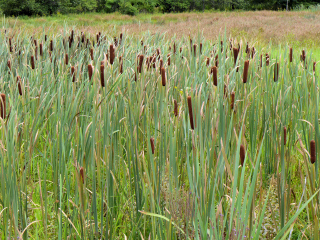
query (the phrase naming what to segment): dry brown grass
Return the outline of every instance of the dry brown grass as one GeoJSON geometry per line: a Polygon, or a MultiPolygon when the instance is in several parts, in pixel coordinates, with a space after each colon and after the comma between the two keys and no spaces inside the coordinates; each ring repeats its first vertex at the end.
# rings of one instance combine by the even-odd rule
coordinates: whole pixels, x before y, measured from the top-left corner
{"type": "MultiPolygon", "coordinates": [[[[320,12],[301,11],[297,12],[253,11],[248,12],[229,12],[207,13],[187,13],[155,15],[141,15],[133,17],[117,14],[97,14],[62,16],[60,22],[66,21],[71,25],[76,25],[78,30],[94,35],[100,31],[110,32],[114,25],[117,32],[125,31],[130,34],[139,35],[145,31],[149,31],[153,34],[160,33],[166,33],[167,37],[177,36],[178,38],[190,35],[196,37],[200,31],[206,39],[215,39],[219,34],[223,34],[226,28],[228,36],[244,38],[248,40],[256,40],[268,42],[271,40],[275,43],[286,41],[297,41],[302,42],[309,41],[315,44],[320,44],[320,12]]],[[[24,20],[9,18],[9,26],[16,24],[18,28],[30,30],[35,34],[43,31],[43,24],[47,25],[47,29],[51,26],[61,32],[63,31],[63,24],[59,24],[56,17],[42,18],[22,19],[24,20]]]]}

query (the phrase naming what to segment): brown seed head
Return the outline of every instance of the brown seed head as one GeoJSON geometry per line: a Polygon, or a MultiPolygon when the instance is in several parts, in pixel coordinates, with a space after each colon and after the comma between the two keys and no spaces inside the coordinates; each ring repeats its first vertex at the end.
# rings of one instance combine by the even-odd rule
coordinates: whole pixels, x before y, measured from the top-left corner
{"type": "Polygon", "coordinates": [[[174,99],[174,114],[176,118],[178,115],[178,107],[177,100],[174,99]]]}
{"type": "Polygon", "coordinates": [[[162,67],[161,70],[162,86],[166,86],[166,75],[165,68],[162,67]]]}
{"type": "Polygon", "coordinates": [[[21,80],[20,76],[17,76],[17,82],[19,95],[22,96],[22,91],[21,80]]]}
{"type": "Polygon", "coordinates": [[[243,168],[246,152],[245,154],[245,149],[244,145],[241,144],[240,149],[240,157],[241,165],[243,168]]]}
{"type": "Polygon", "coordinates": [[[244,64],[243,79],[243,83],[246,83],[247,81],[248,76],[249,64],[249,60],[246,60],[244,64]]]}
{"type": "Polygon", "coordinates": [[[93,61],[93,48],[91,48],[90,51],[91,60],[93,61]]]}
{"type": "Polygon", "coordinates": [[[234,61],[234,65],[236,65],[238,54],[238,49],[234,47],[233,49],[234,61]]]}
{"type": "Polygon", "coordinates": [[[69,54],[65,54],[65,65],[68,65],[68,59],[69,61],[68,55],[69,54]]]}
{"type": "Polygon", "coordinates": [[[154,138],[152,137],[151,136],[150,141],[152,153],[153,155],[155,151],[154,141],[154,138]]]}
{"type": "Polygon", "coordinates": [[[111,44],[109,49],[110,53],[110,64],[113,65],[115,57],[115,50],[112,44],[111,44]]]}
{"type": "Polygon", "coordinates": [[[194,122],[193,118],[192,103],[191,96],[188,96],[187,100],[188,102],[189,115],[190,121],[190,125],[192,130],[194,130],[194,122]]]}
{"type": "Polygon", "coordinates": [[[40,55],[42,58],[43,54],[43,45],[44,44],[40,43],[40,55]]]}
{"type": "Polygon", "coordinates": [[[104,65],[101,65],[100,68],[100,76],[101,86],[102,88],[105,87],[104,76],[104,67],[105,69],[104,65]]]}
{"type": "Polygon", "coordinates": [[[286,145],[287,137],[287,129],[285,126],[283,130],[284,132],[283,131],[284,137],[284,145],[286,145]]]}
{"type": "Polygon", "coordinates": [[[231,106],[230,104],[232,110],[233,109],[234,109],[235,93],[236,92],[232,92],[231,95],[231,106]]]}
{"type": "Polygon", "coordinates": [[[84,168],[82,167],[80,167],[80,172],[79,170],[80,174],[80,179],[84,185],[84,168]]]}
{"type": "Polygon", "coordinates": [[[274,82],[277,82],[279,77],[279,64],[278,61],[275,65],[274,70],[274,82]]]}
{"type": "Polygon", "coordinates": [[[216,87],[217,85],[217,67],[215,66],[214,65],[211,69],[213,77],[213,83],[216,87]]]}
{"type": "Polygon", "coordinates": [[[6,117],[6,95],[3,93],[1,93],[0,96],[0,117],[3,119],[7,118],[6,117]]]}
{"type": "Polygon", "coordinates": [[[93,72],[93,66],[90,64],[88,64],[88,70],[89,80],[93,79],[92,78],[93,72]]]}
{"type": "Polygon", "coordinates": [[[139,65],[138,72],[141,73],[144,59],[144,55],[142,53],[139,57],[139,65]]]}
{"type": "Polygon", "coordinates": [[[294,49],[290,48],[289,53],[289,62],[292,62],[293,60],[293,50],[294,49]]]}
{"type": "Polygon", "coordinates": [[[31,56],[31,65],[32,69],[35,69],[35,65],[34,56],[31,56]]]}
{"type": "Polygon", "coordinates": [[[316,160],[316,147],[315,140],[311,140],[310,143],[310,159],[312,164],[314,164],[316,160]]]}
{"type": "Polygon", "coordinates": [[[75,67],[73,66],[72,65],[71,70],[72,82],[75,82],[75,67]]]}

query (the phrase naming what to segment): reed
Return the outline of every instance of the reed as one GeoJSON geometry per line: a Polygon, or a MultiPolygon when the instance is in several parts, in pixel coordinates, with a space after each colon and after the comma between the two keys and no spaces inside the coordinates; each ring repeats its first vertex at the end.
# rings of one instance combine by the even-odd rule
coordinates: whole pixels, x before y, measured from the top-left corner
{"type": "Polygon", "coordinates": [[[90,50],[91,61],[92,60],[93,61],[94,60],[93,49],[92,47],[90,50]]]}
{"type": "Polygon", "coordinates": [[[7,62],[7,66],[9,70],[9,74],[10,73],[12,69],[11,65],[11,61],[9,59],[7,62]]]}
{"type": "Polygon", "coordinates": [[[69,61],[69,58],[67,52],[65,55],[65,65],[68,65],[69,61]]]}
{"type": "Polygon", "coordinates": [[[81,182],[82,180],[82,184],[84,184],[84,176],[85,178],[84,173],[84,168],[82,167],[81,166],[79,171],[80,177],[81,182]]]}
{"type": "Polygon", "coordinates": [[[141,73],[142,71],[143,63],[144,59],[144,55],[141,54],[139,57],[139,59],[138,72],[141,73]]]}
{"type": "Polygon", "coordinates": [[[279,63],[277,63],[279,62],[275,63],[274,70],[274,82],[277,82],[279,77],[279,63]]]}
{"type": "Polygon", "coordinates": [[[115,57],[115,50],[112,44],[111,44],[109,48],[110,56],[110,64],[113,65],[115,57]]]}
{"type": "Polygon", "coordinates": [[[283,129],[284,143],[284,145],[286,145],[287,139],[287,129],[285,126],[283,129]]]}
{"type": "Polygon", "coordinates": [[[20,76],[17,76],[16,81],[17,81],[18,91],[20,96],[22,96],[23,92],[22,94],[22,89],[21,80],[20,76]]]}
{"type": "Polygon", "coordinates": [[[235,97],[235,92],[232,92],[231,95],[231,102],[230,107],[233,111],[234,107],[235,97]]]}
{"type": "Polygon", "coordinates": [[[32,69],[35,69],[35,60],[33,54],[31,57],[31,65],[32,69]]]}
{"type": "Polygon", "coordinates": [[[177,101],[178,100],[174,99],[174,114],[176,118],[178,115],[178,106],[177,101]]]}
{"type": "Polygon", "coordinates": [[[41,42],[39,46],[40,46],[40,56],[43,57],[43,44],[41,42]]]}
{"type": "Polygon", "coordinates": [[[214,86],[217,86],[217,82],[218,80],[217,77],[218,79],[217,73],[218,71],[216,66],[213,66],[211,69],[212,74],[213,78],[213,82],[214,86]]]}
{"type": "Polygon", "coordinates": [[[290,47],[289,54],[289,62],[292,63],[293,61],[293,51],[292,47],[290,47]]]}
{"type": "Polygon", "coordinates": [[[238,50],[238,49],[234,47],[233,50],[234,61],[234,65],[236,65],[237,60],[239,51],[238,50]]]}
{"type": "Polygon", "coordinates": [[[49,48],[52,53],[53,51],[53,40],[51,40],[50,43],[50,48],[49,48]]]}

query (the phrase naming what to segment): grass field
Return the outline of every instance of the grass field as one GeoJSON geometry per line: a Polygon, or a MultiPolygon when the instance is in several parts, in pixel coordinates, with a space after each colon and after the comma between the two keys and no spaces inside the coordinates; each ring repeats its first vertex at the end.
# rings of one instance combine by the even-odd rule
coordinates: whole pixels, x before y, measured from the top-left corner
{"type": "Polygon", "coordinates": [[[320,146],[319,113],[319,37],[319,11],[296,12],[255,12],[149,15],[130,17],[118,15],[71,15],[58,17],[15,19],[3,19],[0,37],[1,70],[0,93],[0,239],[233,239],[319,239],[319,156],[316,151],[320,146]]]}

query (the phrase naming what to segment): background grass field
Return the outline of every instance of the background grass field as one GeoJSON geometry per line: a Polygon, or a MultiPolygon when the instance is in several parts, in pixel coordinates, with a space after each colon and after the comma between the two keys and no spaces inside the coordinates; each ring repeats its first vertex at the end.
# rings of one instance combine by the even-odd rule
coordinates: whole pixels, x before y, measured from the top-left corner
{"type": "Polygon", "coordinates": [[[318,67],[319,53],[319,11],[267,12],[201,13],[126,16],[116,14],[108,15],[72,15],[41,18],[3,19],[0,37],[1,71],[0,91],[6,96],[1,103],[0,140],[0,235],[4,239],[170,239],[319,239],[319,155],[316,150],[320,147],[318,67]],[[249,61],[249,68],[244,69],[245,61],[249,61]],[[290,47],[293,61],[290,61],[290,47]],[[91,77],[90,66],[94,69],[91,77]]]}

